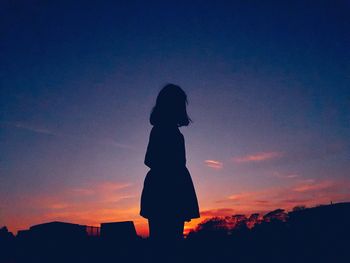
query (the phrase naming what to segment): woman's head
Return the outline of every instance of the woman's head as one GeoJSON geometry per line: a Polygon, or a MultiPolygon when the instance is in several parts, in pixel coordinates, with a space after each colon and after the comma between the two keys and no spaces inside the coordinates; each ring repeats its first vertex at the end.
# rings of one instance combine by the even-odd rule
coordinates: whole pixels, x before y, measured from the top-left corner
{"type": "Polygon", "coordinates": [[[186,108],[187,102],[187,96],[185,92],[178,86],[173,84],[167,84],[159,93],[157,97],[156,104],[153,108],[150,118],[150,123],[153,125],[169,125],[186,126],[192,121],[187,114],[186,108]]]}

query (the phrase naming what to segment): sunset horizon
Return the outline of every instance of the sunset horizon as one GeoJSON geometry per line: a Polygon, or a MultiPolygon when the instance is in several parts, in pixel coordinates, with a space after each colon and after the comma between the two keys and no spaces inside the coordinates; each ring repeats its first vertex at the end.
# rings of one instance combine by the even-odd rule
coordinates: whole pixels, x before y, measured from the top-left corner
{"type": "MultiPolygon", "coordinates": [[[[150,116],[161,88],[170,83],[177,85],[187,93],[187,111],[192,123],[179,129],[185,141],[184,165],[192,178],[201,216],[185,224],[185,234],[205,219],[241,214],[266,213],[279,208],[289,211],[298,206],[312,207],[350,201],[350,104],[349,1],[313,1],[231,1],[197,1],[115,2],[57,1],[5,1],[0,4],[1,24],[0,79],[0,228],[6,226],[14,234],[33,225],[55,221],[94,226],[107,222],[133,221],[139,236],[148,237],[148,220],[140,215],[140,203],[145,178],[151,169],[145,165],[145,155],[153,126],[150,122],[150,116]]],[[[162,196],[162,201],[183,196],[183,189],[176,189],[171,196],[162,196]]],[[[166,178],[166,190],[173,189],[173,182],[166,178]]]]}

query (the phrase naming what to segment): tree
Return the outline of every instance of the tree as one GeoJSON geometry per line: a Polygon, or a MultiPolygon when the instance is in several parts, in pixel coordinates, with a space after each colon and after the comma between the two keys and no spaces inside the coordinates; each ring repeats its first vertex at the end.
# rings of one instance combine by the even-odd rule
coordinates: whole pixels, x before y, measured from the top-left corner
{"type": "Polygon", "coordinates": [[[283,222],[287,221],[288,215],[285,211],[284,209],[277,209],[268,213],[263,216],[263,220],[266,222],[279,221],[283,221],[283,222]]]}
{"type": "Polygon", "coordinates": [[[292,210],[293,212],[300,211],[306,209],[306,206],[304,205],[297,205],[299,206],[295,206],[292,210]]]}

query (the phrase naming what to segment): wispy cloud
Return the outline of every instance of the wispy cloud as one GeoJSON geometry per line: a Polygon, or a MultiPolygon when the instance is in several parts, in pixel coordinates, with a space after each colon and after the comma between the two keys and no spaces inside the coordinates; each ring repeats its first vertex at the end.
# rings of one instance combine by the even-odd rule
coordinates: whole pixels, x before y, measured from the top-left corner
{"type": "Polygon", "coordinates": [[[76,135],[68,133],[62,133],[46,128],[41,127],[37,125],[25,124],[26,123],[16,122],[14,123],[2,123],[7,126],[16,128],[17,129],[25,130],[33,133],[45,135],[56,136],[60,137],[73,139],[75,140],[84,141],[101,145],[109,145],[120,148],[125,149],[131,150],[135,150],[135,147],[132,146],[127,144],[118,142],[113,139],[109,139],[91,138],[84,135],[76,135]]]}
{"type": "Polygon", "coordinates": [[[207,166],[211,168],[218,169],[222,169],[223,167],[223,163],[219,161],[215,160],[205,160],[206,167],[207,166]]]}
{"type": "Polygon", "coordinates": [[[325,181],[316,182],[312,181],[307,181],[300,184],[296,186],[293,190],[296,192],[302,192],[306,193],[307,192],[320,191],[333,188],[334,187],[336,187],[335,183],[333,181],[327,180],[325,181]]]}
{"type": "Polygon", "coordinates": [[[114,146],[120,148],[131,150],[136,150],[136,147],[126,144],[118,142],[112,139],[103,139],[101,140],[97,140],[97,143],[104,145],[109,145],[114,146]]]}
{"type": "Polygon", "coordinates": [[[84,224],[90,224],[97,225],[101,222],[109,221],[132,220],[138,217],[138,203],[135,198],[137,195],[131,187],[132,184],[123,182],[103,181],[105,182],[87,183],[81,186],[62,189],[56,189],[46,193],[31,194],[30,196],[24,195],[17,196],[17,200],[13,200],[15,207],[11,206],[6,208],[4,221],[13,229],[17,229],[24,226],[27,227],[33,224],[48,221],[59,220],[84,224]],[[33,208],[30,213],[31,217],[27,217],[28,206],[33,208]],[[18,217],[18,211],[23,211],[23,216],[18,217]]]}
{"type": "Polygon", "coordinates": [[[224,198],[216,201],[217,204],[225,205],[226,208],[228,204],[238,211],[245,213],[257,211],[267,211],[273,209],[280,208],[291,209],[295,206],[300,205],[310,206],[329,203],[330,201],[337,202],[350,201],[350,180],[325,180],[305,179],[294,181],[290,185],[281,187],[275,187],[253,191],[248,191],[239,193],[235,193],[224,198]]]}
{"type": "Polygon", "coordinates": [[[237,163],[257,162],[260,162],[275,159],[280,158],[284,155],[283,154],[282,152],[258,152],[260,153],[255,153],[247,155],[236,157],[233,158],[233,161],[237,163]]]}
{"type": "Polygon", "coordinates": [[[300,175],[296,173],[283,173],[275,171],[275,172],[272,173],[272,176],[275,177],[285,179],[295,179],[300,177],[300,175]]]}
{"type": "Polygon", "coordinates": [[[224,216],[231,215],[235,213],[236,211],[235,209],[229,208],[220,208],[218,209],[211,209],[205,210],[200,212],[202,218],[203,217],[207,217],[224,216]]]}
{"type": "Polygon", "coordinates": [[[108,205],[109,203],[114,204],[119,201],[125,199],[133,197],[132,195],[128,194],[121,194],[121,190],[126,189],[132,185],[129,183],[123,183],[107,181],[105,182],[101,182],[99,183],[86,185],[85,187],[81,187],[69,189],[65,191],[66,199],[76,200],[80,198],[80,202],[86,202],[91,204],[95,204],[97,203],[103,205],[108,205]]]}
{"type": "Polygon", "coordinates": [[[48,129],[34,126],[21,123],[13,123],[12,126],[16,128],[26,130],[35,133],[43,134],[48,135],[54,135],[52,136],[58,135],[52,131],[48,129]]]}
{"type": "Polygon", "coordinates": [[[257,192],[244,192],[242,193],[234,194],[227,197],[228,200],[233,201],[240,201],[251,197],[257,194],[255,193],[257,192]]]}

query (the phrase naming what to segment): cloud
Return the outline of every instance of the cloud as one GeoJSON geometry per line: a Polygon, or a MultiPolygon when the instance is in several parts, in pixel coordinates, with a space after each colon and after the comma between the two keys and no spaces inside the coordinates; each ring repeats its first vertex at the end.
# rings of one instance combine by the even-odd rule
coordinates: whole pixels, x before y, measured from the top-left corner
{"type": "Polygon", "coordinates": [[[320,204],[326,204],[332,202],[339,202],[350,201],[350,180],[329,180],[331,179],[325,180],[305,179],[301,180],[293,181],[290,185],[274,187],[252,191],[231,194],[222,199],[215,201],[219,205],[230,206],[238,212],[241,213],[248,213],[266,211],[272,210],[278,208],[291,209],[295,206],[299,205],[312,206],[320,204]]]}
{"type": "Polygon", "coordinates": [[[305,199],[299,198],[292,198],[290,199],[285,199],[281,200],[283,204],[284,203],[289,204],[293,204],[293,206],[305,203],[311,202],[313,200],[309,198],[303,198],[305,199]]]}
{"type": "Polygon", "coordinates": [[[284,155],[283,154],[282,152],[258,152],[260,153],[256,153],[243,156],[239,157],[234,157],[233,160],[234,162],[239,163],[258,162],[266,161],[274,159],[280,158],[284,155]]]}
{"type": "Polygon", "coordinates": [[[92,189],[86,188],[75,188],[70,191],[77,193],[78,195],[85,196],[93,195],[96,192],[92,189]]]}
{"type": "Polygon", "coordinates": [[[223,167],[223,163],[219,161],[215,160],[205,160],[206,167],[207,166],[211,168],[218,169],[222,169],[223,167]]]}
{"type": "Polygon", "coordinates": [[[49,130],[50,129],[36,127],[34,126],[28,125],[21,123],[13,123],[12,126],[16,128],[26,130],[35,133],[43,134],[48,135],[56,136],[57,134],[49,130]]]}
{"type": "Polygon", "coordinates": [[[39,209],[46,210],[54,209],[55,211],[59,210],[72,211],[76,209],[85,208],[87,211],[95,208],[110,208],[115,207],[116,204],[122,200],[132,198],[136,195],[131,194],[128,188],[132,185],[129,183],[122,183],[107,181],[106,182],[96,183],[89,183],[84,186],[75,188],[76,187],[64,189],[54,192],[42,194],[38,194],[27,198],[27,202],[31,205],[39,209]]]}
{"type": "Polygon", "coordinates": [[[138,201],[134,198],[138,195],[134,193],[130,183],[107,181],[95,183],[87,183],[82,186],[56,190],[46,193],[39,193],[26,196],[25,194],[17,196],[15,200],[10,200],[14,205],[6,205],[4,212],[5,217],[2,220],[12,229],[16,230],[26,228],[31,225],[43,222],[59,220],[61,221],[74,222],[81,224],[94,225],[99,225],[99,223],[109,221],[120,221],[137,219],[138,215],[138,201]]]}
{"type": "Polygon", "coordinates": [[[309,161],[314,160],[323,160],[325,161],[338,155],[341,156],[345,154],[350,151],[350,146],[348,142],[342,141],[336,141],[332,142],[322,142],[315,144],[310,145],[306,144],[302,145],[297,145],[287,153],[289,154],[284,159],[284,163],[296,163],[309,161]]]}
{"type": "Polygon", "coordinates": [[[235,209],[229,208],[220,208],[218,209],[213,209],[205,210],[200,212],[201,217],[207,217],[224,216],[233,215],[236,211],[235,209]]]}
{"type": "MultiPolygon", "coordinates": [[[[80,203],[88,203],[91,205],[96,204],[103,205],[114,204],[122,200],[134,197],[133,195],[127,194],[124,193],[125,191],[121,191],[126,189],[132,185],[131,183],[124,183],[108,181],[104,181],[106,182],[92,183],[88,184],[83,187],[68,189],[64,192],[65,198],[63,199],[68,199],[72,201],[76,200],[80,203]]],[[[125,192],[128,193],[129,191],[125,192]]]]}
{"type": "Polygon", "coordinates": [[[25,124],[23,123],[18,122],[14,123],[2,123],[9,126],[39,134],[41,134],[55,136],[66,138],[74,139],[75,140],[84,141],[101,145],[110,145],[119,148],[131,150],[136,150],[136,148],[130,145],[118,142],[113,139],[110,139],[90,138],[84,135],[75,135],[67,133],[62,134],[64,133],[55,132],[49,129],[36,126],[36,125],[25,124]]]}
{"type": "Polygon", "coordinates": [[[272,173],[272,176],[279,178],[286,179],[295,179],[300,177],[300,175],[295,173],[283,173],[275,171],[275,172],[272,173]]]}
{"type": "Polygon", "coordinates": [[[296,192],[307,192],[320,191],[330,189],[334,187],[335,185],[336,184],[332,181],[323,181],[319,182],[307,181],[304,183],[302,183],[296,186],[293,190],[296,192]]]}
{"type": "Polygon", "coordinates": [[[101,139],[103,140],[98,140],[97,143],[104,145],[111,145],[116,147],[119,148],[131,150],[137,150],[137,148],[133,146],[126,144],[121,143],[116,141],[112,139],[101,139]]]}
{"type": "Polygon", "coordinates": [[[253,192],[244,192],[246,193],[241,193],[228,196],[227,199],[231,201],[240,201],[251,197],[255,195],[257,193],[253,192]]]}
{"type": "Polygon", "coordinates": [[[68,208],[70,205],[67,203],[53,203],[51,206],[52,209],[56,209],[58,210],[68,208]]]}
{"type": "Polygon", "coordinates": [[[104,192],[105,191],[113,191],[129,187],[130,185],[131,187],[131,183],[122,183],[114,182],[106,181],[108,182],[103,182],[96,185],[96,189],[104,192]]]}

